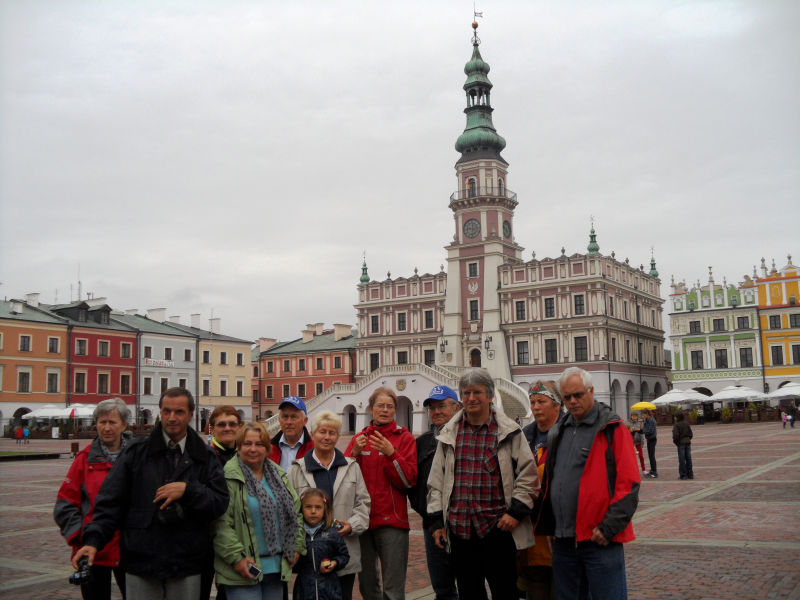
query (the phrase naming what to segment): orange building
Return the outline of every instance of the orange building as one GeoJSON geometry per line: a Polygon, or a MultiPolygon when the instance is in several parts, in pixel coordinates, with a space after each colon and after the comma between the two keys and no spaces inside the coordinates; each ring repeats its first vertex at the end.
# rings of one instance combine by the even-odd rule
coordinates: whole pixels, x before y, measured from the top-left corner
{"type": "Polygon", "coordinates": [[[764,258],[761,262],[762,277],[757,278],[759,314],[764,368],[765,391],[775,390],[791,381],[800,381],[800,267],[793,265],[789,254],[787,263],[782,269],[778,270],[773,259],[771,270],[767,269],[764,258]]]}

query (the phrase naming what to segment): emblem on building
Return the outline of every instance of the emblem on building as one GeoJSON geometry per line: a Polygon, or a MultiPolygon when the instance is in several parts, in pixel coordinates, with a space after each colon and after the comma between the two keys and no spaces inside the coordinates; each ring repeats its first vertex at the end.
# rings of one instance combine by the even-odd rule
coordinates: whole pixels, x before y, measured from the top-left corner
{"type": "Polygon", "coordinates": [[[404,391],[406,387],[406,380],[404,379],[398,379],[396,382],[396,389],[400,392],[404,391]]]}
{"type": "Polygon", "coordinates": [[[468,290],[471,295],[475,295],[477,293],[478,289],[478,282],[476,281],[471,281],[469,282],[468,283],[468,290]]]}

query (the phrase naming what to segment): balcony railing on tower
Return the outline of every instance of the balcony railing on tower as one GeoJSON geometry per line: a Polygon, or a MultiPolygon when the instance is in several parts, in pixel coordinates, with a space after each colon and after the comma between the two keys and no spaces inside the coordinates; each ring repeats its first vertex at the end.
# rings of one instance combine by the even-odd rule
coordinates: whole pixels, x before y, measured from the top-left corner
{"type": "Polygon", "coordinates": [[[506,198],[516,202],[516,198],[517,194],[509,190],[503,186],[496,187],[484,186],[473,186],[453,193],[450,198],[450,202],[472,198],[490,197],[497,198],[506,198]]]}

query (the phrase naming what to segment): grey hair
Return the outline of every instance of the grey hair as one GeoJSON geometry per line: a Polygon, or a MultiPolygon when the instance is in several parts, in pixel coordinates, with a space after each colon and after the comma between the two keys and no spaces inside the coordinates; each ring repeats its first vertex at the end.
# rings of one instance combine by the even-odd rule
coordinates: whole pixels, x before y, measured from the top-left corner
{"type": "Polygon", "coordinates": [[[570,377],[578,375],[583,383],[584,387],[588,388],[593,386],[591,374],[586,371],[578,367],[568,367],[561,375],[558,381],[559,389],[560,391],[563,385],[570,377]]]}
{"type": "Polygon", "coordinates": [[[131,415],[129,408],[123,400],[119,398],[111,398],[99,402],[93,412],[93,419],[97,420],[104,415],[115,410],[117,411],[121,419],[124,423],[128,423],[131,415]]]}
{"type": "Polygon", "coordinates": [[[494,398],[495,386],[493,379],[487,370],[480,368],[475,368],[467,371],[463,374],[459,380],[459,395],[465,387],[476,385],[484,385],[488,398],[494,398]]]}
{"type": "Polygon", "coordinates": [[[334,427],[339,432],[341,432],[342,422],[341,418],[338,415],[331,411],[323,411],[317,414],[316,414],[312,422],[311,431],[313,433],[322,425],[328,425],[334,427]]]}

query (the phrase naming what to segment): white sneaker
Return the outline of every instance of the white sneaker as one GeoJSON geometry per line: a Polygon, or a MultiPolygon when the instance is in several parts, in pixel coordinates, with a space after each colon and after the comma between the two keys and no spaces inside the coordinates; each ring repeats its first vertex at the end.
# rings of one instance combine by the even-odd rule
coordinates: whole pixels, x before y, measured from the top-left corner
{"type": "Polygon", "coordinates": [[[644,471],[643,470],[642,475],[646,476],[649,475],[649,471],[644,471]]]}

